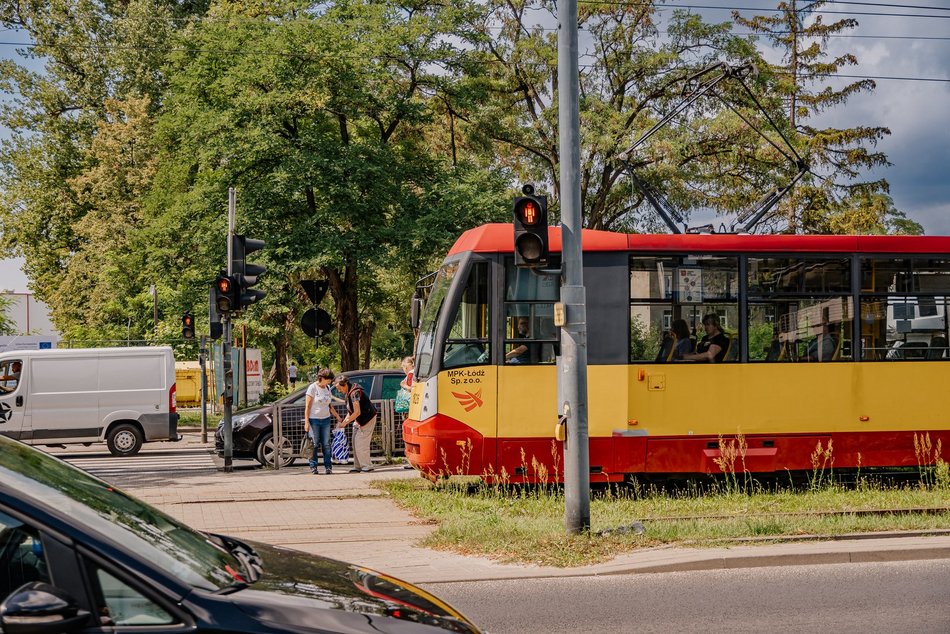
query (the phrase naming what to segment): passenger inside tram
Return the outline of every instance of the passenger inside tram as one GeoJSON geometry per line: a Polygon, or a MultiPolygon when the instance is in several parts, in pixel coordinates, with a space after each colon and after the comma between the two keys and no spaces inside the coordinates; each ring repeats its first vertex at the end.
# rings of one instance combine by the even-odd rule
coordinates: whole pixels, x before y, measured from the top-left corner
{"type": "Polygon", "coordinates": [[[683,319],[675,319],[671,325],[671,331],[673,338],[671,357],[673,361],[679,361],[683,360],[685,355],[694,352],[695,344],[694,340],[691,338],[688,323],[683,319]]]}
{"type": "Polygon", "coordinates": [[[724,361],[730,345],[730,339],[723,333],[718,314],[706,314],[701,321],[706,333],[697,346],[697,352],[683,355],[683,361],[718,363],[724,361]]]}

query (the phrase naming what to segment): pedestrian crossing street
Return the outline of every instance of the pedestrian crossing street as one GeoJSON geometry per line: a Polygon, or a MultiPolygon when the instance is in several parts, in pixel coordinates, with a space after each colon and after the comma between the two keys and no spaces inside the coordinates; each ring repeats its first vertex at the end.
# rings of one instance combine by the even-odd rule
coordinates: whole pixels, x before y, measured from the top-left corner
{"type": "Polygon", "coordinates": [[[118,477],[157,475],[171,476],[182,475],[192,475],[216,471],[217,467],[210,452],[206,448],[165,451],[144,451],[136,455],[127,457],[103,456],[78,456],[60,455],[64,460],[104,480],[111,481],[118,477]]]}

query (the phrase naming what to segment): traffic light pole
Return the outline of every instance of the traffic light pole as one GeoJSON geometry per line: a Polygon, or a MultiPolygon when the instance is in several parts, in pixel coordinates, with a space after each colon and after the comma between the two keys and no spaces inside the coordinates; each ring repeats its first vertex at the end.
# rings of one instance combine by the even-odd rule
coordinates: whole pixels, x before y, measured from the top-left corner
{"type": "Polygon", "coordinates": [[[231,353],[231,322],[229,316],[222,316],[223,331],[222,336],[222,349],[224,376],[224,382],[222,430],[224,450],[224,464],[223,471],[229,473],[233,471],[232,460],[233,456],[232,423],[233,383],[233,373],[231,353]]]}
{"type": "Polygon", "coordinates": [[[201,415],[201,439],[202,443],[207,443],[207,372],[206,368],[207,352],[207,338],[203,334],[200,338],[199,359],[201,383],[200,393],[201,415]]]}
{"type": "Polygon", "coordinates": [[[581,196],[580,191],[580,171],[578,17],[577,0],[563,0],[559,3],[558,62],[560,189],[562,228],[562,273],[561,300],[565,308],[565,323],[562,327],[561,353],[558,359],[558,392],[559,412],[567,427],[564,449],[565,479],[565,529],[570,535],[590,530],[590,489],[588,415],[586,296],[583,280],[581,196]]]}
{"type": "MultiPolygon", "coordinates": [[[[226,313],[221,316],[222,326],[222,351],[224,375],[223,413],[222,424],[224,462],[223,471],[229,473],[233,471],[232,461],[233,455],[232,413],[233,395],[233,373],[231,353],[232,330],[230,314],[226,313]]],[[[234,232],[236,213],[236,195],[235,190],[232,186],[228,192],[228,209],[229,213],[227,242],[228,254],[227,275],[231,276],[234,272],[232,268],[232,236],[234,232]]]]}

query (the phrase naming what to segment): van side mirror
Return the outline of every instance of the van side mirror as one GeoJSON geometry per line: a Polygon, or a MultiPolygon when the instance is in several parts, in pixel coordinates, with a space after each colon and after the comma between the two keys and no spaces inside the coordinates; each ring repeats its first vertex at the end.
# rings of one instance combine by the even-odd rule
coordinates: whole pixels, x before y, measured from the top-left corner
{"type": "Polygon", "coordinates": [[[0,627],[6,634],[44,634],[67,633],[81,630],[89,625],[90,613],[79,609],[76,600],[67,593],[51,585],[40,582],[30,582],[18,588],[0,604],[0,627]]]}

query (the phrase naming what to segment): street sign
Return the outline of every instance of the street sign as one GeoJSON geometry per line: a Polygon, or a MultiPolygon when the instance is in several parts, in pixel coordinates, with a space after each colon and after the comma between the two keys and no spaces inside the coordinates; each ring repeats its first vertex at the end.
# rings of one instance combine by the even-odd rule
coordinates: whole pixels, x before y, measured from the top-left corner
{"type": "Polygon", "coordinates": [[[326,294],[327,293],[329,284],[327,280],[301,280],[300,284],[310,300],[315,305],[319,305],[326,294]]]}
{"type": "Polygon", "coordinates": [[[315,338],[324,336],[333,330],[333,323],[329,314],[324,310],[319,308],[311,309],[304,313],[301,320],[301,327],[307,336],[315,338]]]}

